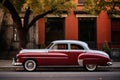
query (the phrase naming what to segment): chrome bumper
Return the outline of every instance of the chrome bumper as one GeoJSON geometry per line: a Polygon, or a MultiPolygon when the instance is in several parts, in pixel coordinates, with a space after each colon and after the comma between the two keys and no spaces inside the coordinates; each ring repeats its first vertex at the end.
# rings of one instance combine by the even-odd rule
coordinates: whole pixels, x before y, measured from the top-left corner
{"type": "Polygon", "coordinates": [[[107,64],[108,66],[112,65],[112,62],[107,62],[107,64]]]}
{"type": "Polygon", "coordinates": [[[12,65],[17,66],[22,66],[22,63],[19,63],[15,61],[15,58],[13,58],[12,65]]]}

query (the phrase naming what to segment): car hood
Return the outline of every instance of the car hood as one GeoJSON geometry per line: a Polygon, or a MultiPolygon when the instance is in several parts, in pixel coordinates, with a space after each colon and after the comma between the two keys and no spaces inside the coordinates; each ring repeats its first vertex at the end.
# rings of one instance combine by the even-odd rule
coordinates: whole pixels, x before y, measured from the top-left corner
{"type": "Polygon", "coordinates": [[[96,50],[89,50],[90,54],[91,53],[99,54],[103,56],[109,57],[110,56],[106,53],[102,51],[96,50]]]}
{"type": "Polygon", "coordinates": [[[23,49],[19,52],[22,53],[36,52],[48,52],[48,49],[23,49]]]}

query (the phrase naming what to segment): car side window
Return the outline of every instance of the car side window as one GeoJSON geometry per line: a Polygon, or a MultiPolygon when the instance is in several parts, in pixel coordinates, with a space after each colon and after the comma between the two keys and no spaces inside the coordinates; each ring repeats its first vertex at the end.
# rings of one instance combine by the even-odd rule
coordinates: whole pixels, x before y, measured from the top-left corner
{"type": "Polygon", "coordinates": [[[68,45],[66,44],[55,44],[52,48],[52,49],[57,50],[67,50],[68,49],[68,45]]]}
{"type": "Polygon", "coordinates": [[[84,48],[80,45],[75,44],[71,44],[71,50],[84,50],[84,48]]]}

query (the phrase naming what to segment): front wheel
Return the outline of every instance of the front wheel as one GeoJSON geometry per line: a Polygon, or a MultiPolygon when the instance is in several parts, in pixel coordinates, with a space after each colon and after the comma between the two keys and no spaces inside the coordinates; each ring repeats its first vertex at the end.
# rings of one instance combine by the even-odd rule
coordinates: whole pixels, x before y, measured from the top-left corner
{"type": "Polygon", "coordinates": [[[88,71],[95,71],[97,67],[97,65],[95,64],[86,64],[85,67],[88,71]]]}
{"type": "Polygon", "coordinates": [[[24,64],[24,69],[28,71],[34,71],[36,69],[37,65],[35,61],[33,60],[26,60],[24,64]]]}

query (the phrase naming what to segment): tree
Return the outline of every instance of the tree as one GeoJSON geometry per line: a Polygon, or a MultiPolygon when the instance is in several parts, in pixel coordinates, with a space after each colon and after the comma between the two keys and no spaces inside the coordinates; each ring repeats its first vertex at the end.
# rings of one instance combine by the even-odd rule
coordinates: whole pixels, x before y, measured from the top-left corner
{"type": "Polygon", "coordinates": [[[111,49],[110,51],[109,45],[107,41],[105,41],[102,47],[102,51],[106,52],[110,57],[111,58],[112,58],[111,55],[111,49]]]}
{"type": "Polygon", "coordinates": [[[108,11],[106,12],[110,15],[108,16],[115,16],[112,14],[119,15],[120,15],[120,0],[85,0],[85,6],[84,10],[92,14],[96,14],[96,15],[100,13],[102,11],[108,11]]]}
{"type": "Polygon", "coordinates": [[[35,22],[41,18],[45,18],[43,17],[46,16],[48,14],[55,14],[59,15],[62,14],[63,11],[69,12],[72,8],[75,8],[75,5],[73,0],[0,0],[0,8],[1,6],[6,8],[9,12],[10,13],[15,24],[18,32],[20,42],[20,46],[23,48],[26,48],[27,42],[28,44],[28,40],[27,38],[29,30],[34,23],[35,25],[35,22]],[[25,11],[24,19],[23,24],[19,15],[19,12],[22,10],[20,9],[24,9],[25,11]],[[36,15],[35,16],[30,22],[29,20],[31,14],[32,14],[36,15]]]}

